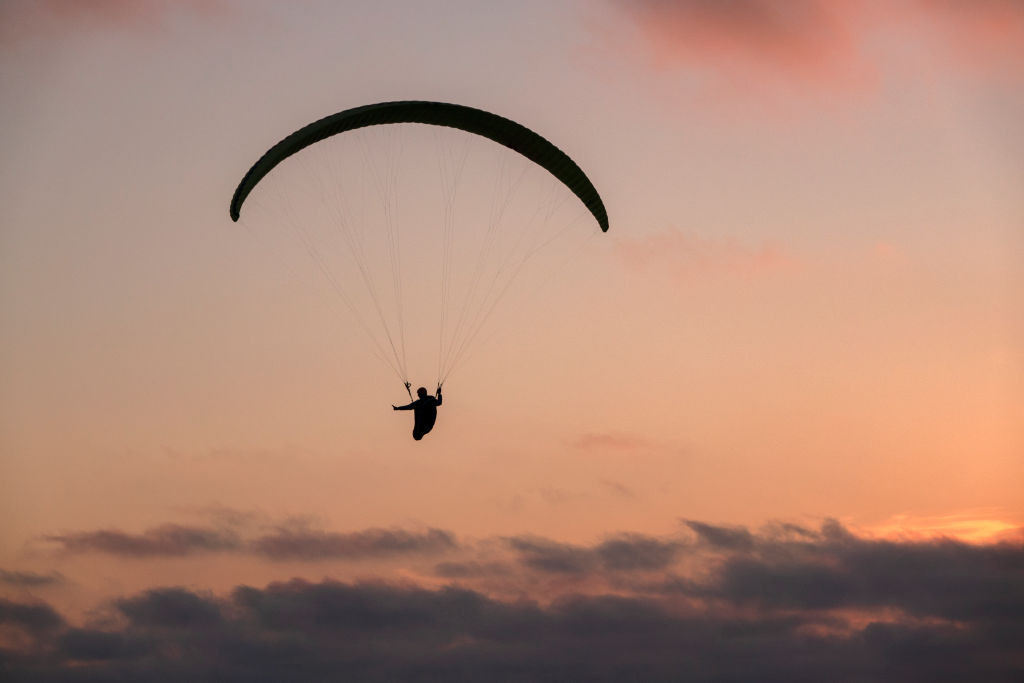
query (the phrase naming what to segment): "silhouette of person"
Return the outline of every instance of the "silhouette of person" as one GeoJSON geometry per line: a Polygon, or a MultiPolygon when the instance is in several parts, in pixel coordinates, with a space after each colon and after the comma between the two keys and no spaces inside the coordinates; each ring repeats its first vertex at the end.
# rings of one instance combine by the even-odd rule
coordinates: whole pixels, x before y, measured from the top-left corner
{"type": "MultiPolygon", "coordinates": [[[[427,390],[423,387],[417,388],[418,399],[404,406],[391,405],[394,410],[414,410],[414,428],[412,434],[415,440],[421,440],[423,436],[430,432],[436,422],[437,409],[442,403],[442,396],[441,387],[437,386],[436,397],[428,395],[427,390]]],[[[408,382],[405,388],[409,388],[408,382]]]]}

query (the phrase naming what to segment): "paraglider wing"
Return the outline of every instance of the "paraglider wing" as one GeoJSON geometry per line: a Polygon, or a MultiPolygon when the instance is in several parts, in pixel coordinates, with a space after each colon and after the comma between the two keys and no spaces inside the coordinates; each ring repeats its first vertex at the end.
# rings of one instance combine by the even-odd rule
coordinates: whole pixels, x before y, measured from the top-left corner
{"type": "Polygon", "coordinates": [[[597,221],[602,231],[607,231],[609,226],[606,210],[594,186],[576,163],[549,141],[524,126],[503,117],[470,107],[447,103],[423,101],[397,101],[367,105],[346,110],[321,119],[294,132],[266,152],[246,173],[232,197],[230,212],[232,220],[237,221],[246,198],[261,179],[283,160],[309,146],[337,134],[373,125],[416,123],[452,127],[488,138],[523,155],[548,171],[579,198],[597,221]]]}

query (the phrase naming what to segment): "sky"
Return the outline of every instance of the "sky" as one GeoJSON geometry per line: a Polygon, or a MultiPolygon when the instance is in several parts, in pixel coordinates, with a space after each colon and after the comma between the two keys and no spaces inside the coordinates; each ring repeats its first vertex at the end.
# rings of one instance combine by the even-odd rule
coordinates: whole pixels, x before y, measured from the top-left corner
{"type": "MultiPolygon", "coordinates": [[[[7,0],[0,8],[0,672],[14,680],[733,680],[1019,680],[1024,588],[1024,4],[1018,0],[788,0],[405,1],[7,0]],[[568,194],[570,242],[552,246],[546,272],[526,271],[446,384],[435,430],[413,442],[405,389],[334,293],[317,260],[331,245],[307,249],[301,230],[278,230],[272,213],[231,222],[227,204],[246,169],[284,135],[326,115],[373,102],[416,99],[458,103],[497,113],[535,130],[575,159],[601,194],[611,225],[604,235],[568,194]]],[[[415,132],[395,143],[407,156],[399,190],[409,311],[444,254],[432,237],[439,194],[415,176],[435,162],[415,132]]],[[[486,181],[521,203],[502,220],[517,227],[550,190],[507,190],[529,164],[498,159],[477,139],[459,200],[493,209],[486,181]]],[[[435,333],[418,329],[411,314],[409,380],[433,388],[435,333]]],[[[371,224],[377,158],[369,151],[353,167],[363,184],[352,220],[371,224]]],[[[305,230],[315,209],[300,200],[286,218],[305,230]]],[[[297,163],[278,178],[305,197],[297,163]]],[[[326,151],[308,165],[333,165],[326,151]]]]}

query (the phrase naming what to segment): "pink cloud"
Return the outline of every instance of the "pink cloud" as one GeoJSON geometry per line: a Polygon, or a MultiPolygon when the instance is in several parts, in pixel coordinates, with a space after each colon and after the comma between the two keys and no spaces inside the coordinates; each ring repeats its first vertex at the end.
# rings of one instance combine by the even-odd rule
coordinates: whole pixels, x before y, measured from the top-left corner
{"type": "Polygon", "coordinates": [[[969,66],[985,68],[1004,66],[1018,78],[1024,76],[1024,2],[1016,0],[918,0],[920,11],[933,19],[946,43],[951,46],[959,61],[969,66]]]}
{"type": "Polygon", "coordinates": [[[222,16],[228,11],[228,2],[223,0],[6,0],[0,7],[0,46],[7,46],[39,36],[56,37],[73,32],[98,29],[133,31],[158,29],[175,14],[188,14],[206,18],[222,16]]]}
{"type": "Polygon", "coordinates": [[[863,3],[817,0],[736,0],[729,2],[702,0],[616,0],[614,4],[635,23],[655,64],[663,69],[683,64],[711,70],[718,79],[725,79],[744,89],[759,86],[764,80],[779,78],[830,86],[870,81],[873,77],[872,70],[860,55],[859,29],[871,14],[863,3]]]}
{"type": "Polygon", "coordinates": [[[661,74],[685,70],[687,81],[709,91],[736,95],[746,93],[790,92],[795,88],[806,94],[864,93],[874,90],[888,64],[876,38],[887,36],[928,45],[928,56],[954,66],[989,68],[995,64],[1008,65],[1016,76],[1024,75],[1024,3],[1014,0],[894,0],[889,2],[838,0],[608,0],[639,40],[623,41],[622,23],[608,33],[621,48],[646,57],[661,74]]]}

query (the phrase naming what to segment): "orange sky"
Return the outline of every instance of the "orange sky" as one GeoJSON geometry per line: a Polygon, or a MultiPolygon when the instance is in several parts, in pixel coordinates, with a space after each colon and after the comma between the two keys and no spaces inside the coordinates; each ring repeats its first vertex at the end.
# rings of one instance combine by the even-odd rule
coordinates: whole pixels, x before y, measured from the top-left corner
{"type": "Polygon", "coordinates": [[[344,535],[371,529],[442,530],[478,550],[502,538],[526,535],[589,547],[621,531],[674,538],[683,519],[755,528],[779,520],[816,528],[832,517],[867,537],[945,534],[974,542],[1012,534],[1024,518],[1024,231],[1024,69],[1024,13],[1016,2],[793,3],[787,13],[771,3],[595,2],[451,3],[433,12],[420,3],[175,3],[7,3],[0,16],[0,472],[0,569],[66,579],[33,593],[72,613],[149,586],[177,584],[219,591],[288,577],[429,577],[424,565],[386,557],[323,564],[246,554],[165,559],[63,548],[52,539],[106,530],[143,540],[165,525],[233,530],[248,540],[281,525],[344,535]],[[269,146],[306,122],[349,107],[397,98],[460,102],[508,116],[540,132],[573,157],[596,184],[612,217],[610,233],[583,240],[582,253],[542,296],[498,312],[494,334],[450,380],[435,432],[415,444],[408,415],[391,413],[405,390],[347,323],[326,309],[322,285],[296,245],[228,220],[227,203],[243,171],[269,146]]]}

